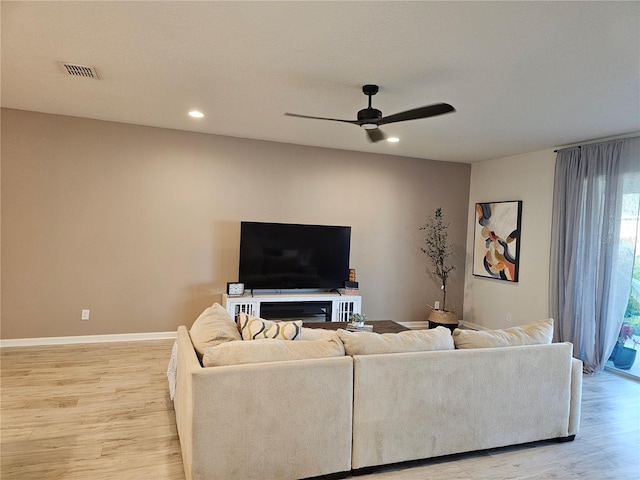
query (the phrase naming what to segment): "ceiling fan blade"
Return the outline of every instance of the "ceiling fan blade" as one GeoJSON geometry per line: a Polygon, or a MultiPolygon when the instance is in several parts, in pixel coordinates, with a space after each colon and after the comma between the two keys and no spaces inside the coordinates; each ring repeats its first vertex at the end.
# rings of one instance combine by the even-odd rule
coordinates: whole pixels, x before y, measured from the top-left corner
{"type": "Polygon", "coordinates": [[[435,105],[426,106],[402,112],[379,119],[376,123],[379,125],[418,119],[431,117],[451,112],[455,112],[455,107],[445,103],[434,104],[435,105]]]}
{"type": "Polygon", "coordinates": [[[370,141],[374,143],[385,139],[386,138],[383,132],[377,128],[373,128],[375,129],[366,129],[366,132],[370,141]]]}
{"type": "Polygon", "coordinates": [[[358,125],[358,121],[354,120],[348,120],[329,118],[303,115],[290,113],[286,113],[283,115],[288,116],[300,118],[315,119],[321,120],[336,121],[346,123],[354,124],[358,125]]]}

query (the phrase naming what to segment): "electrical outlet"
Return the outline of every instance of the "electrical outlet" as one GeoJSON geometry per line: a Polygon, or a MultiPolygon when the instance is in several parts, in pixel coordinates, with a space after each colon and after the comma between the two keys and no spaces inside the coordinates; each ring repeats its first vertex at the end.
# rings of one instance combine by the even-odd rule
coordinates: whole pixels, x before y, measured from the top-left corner
{"type": "Polygon", "coordinates": [[[81,315],[81,320],[89,320],[90,316],[90,310],[88,309],[83,309],[81,315]]]}
{"type": "Polygon", "coordinates": [[[440,302],[439,301],[435,301],[434,304],[434,308],[435,310],[439,310],[440,304],[440,302]]]}

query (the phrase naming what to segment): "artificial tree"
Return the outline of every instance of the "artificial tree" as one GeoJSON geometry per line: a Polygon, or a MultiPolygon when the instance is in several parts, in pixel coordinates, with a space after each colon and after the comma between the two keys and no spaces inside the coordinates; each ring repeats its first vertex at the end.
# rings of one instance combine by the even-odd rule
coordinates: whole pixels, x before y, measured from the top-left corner
{"type": "Polygon", "coordinates": [[[452,254],[451,248],[448,242],[448,231],[449,223],[445,222],[442,210],[439,206],[435,211],[434,215],[430,216],[426,225],[422,226],[419,230],[424,230],[427,234],[425,239],[426,247],[421,249],[429,258],[433,265],[432,274],[440,280],[442,293],[442,306],[441,310],[447,312],[446,307],[446,298],[447,282],[450,272],[456,268],[447,260],[452,254]]]}

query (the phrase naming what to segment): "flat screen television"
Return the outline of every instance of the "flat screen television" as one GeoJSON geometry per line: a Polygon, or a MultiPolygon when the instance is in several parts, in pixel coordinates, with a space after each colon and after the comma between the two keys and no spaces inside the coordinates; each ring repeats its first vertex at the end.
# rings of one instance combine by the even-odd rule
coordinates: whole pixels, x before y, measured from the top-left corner
{"type": "Polygon", "coordinates": [[[239,281],[245,284],[245,289],[316,289],[329,290],[343,287],[346,279],[348,281],[351,227],[339,226],[291,224],[255,222],[241,222],[241,234],[239,264],[239,281]]]}

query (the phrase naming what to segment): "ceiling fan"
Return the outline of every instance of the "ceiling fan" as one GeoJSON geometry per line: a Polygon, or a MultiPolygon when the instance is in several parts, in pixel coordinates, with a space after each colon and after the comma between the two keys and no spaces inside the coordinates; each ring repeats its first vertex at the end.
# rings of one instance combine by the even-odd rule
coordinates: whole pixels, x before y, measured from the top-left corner
{"type": "Polygon", "coordinates": [[[362,87],[362,91],[368,98],[368,107],[359,111],[357,115],[357,120],[347,120],[303,115],[290,113],[285,113],[286,116],[323,120],[336,121],[357,125],[365,129],[369,139],[372,142],[377,142],[386,138],[384,134],[378,127],[381,125],[430,117],[456,111],[454,107],[445,103],[440,103],[409,110],[385,117],[383,117],[380,110],[372,108],[372,96],[378,93],[379,89],[377,85],[368,84],[362,87]]]}

